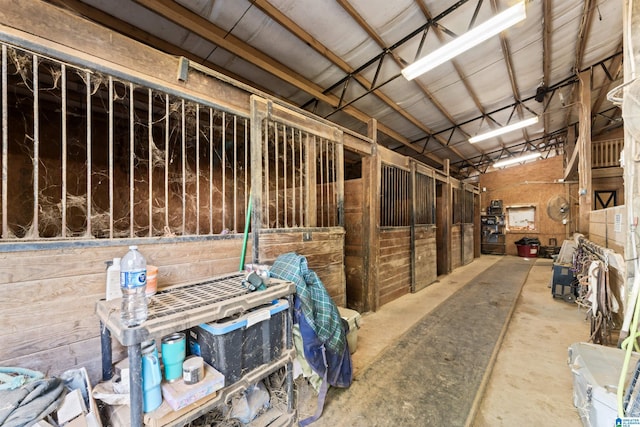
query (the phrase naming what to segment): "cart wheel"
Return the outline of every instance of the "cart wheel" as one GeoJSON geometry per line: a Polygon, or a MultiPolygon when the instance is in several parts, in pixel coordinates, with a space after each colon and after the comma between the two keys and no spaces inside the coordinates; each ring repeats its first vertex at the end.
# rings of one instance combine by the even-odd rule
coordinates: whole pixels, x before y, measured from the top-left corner
{"type": "Polygon", "coordinates": [[[568,293],[570,294],[564,294],[563,297],[564,301],[567,302],[575,302],[576,298],[574,294],[573,296],[573,293],[568,293]]]}

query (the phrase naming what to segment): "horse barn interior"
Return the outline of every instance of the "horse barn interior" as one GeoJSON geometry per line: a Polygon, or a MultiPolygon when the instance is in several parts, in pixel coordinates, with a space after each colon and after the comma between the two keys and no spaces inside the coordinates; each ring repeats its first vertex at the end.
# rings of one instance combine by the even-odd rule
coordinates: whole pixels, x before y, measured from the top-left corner
{"type": "Polygon", "coordinates": [[[0,228],[0,426],[204,425],[431,426],[561,425],[610,426],[639,419],[637,331],[640,283],[638,252],[640,83],[636,81],[640,4],[633,0],[394,0],[0,0],[0,228]],[[148,317],[130,328],[121,321],[122,297],[111,298],[108,291],[114,259],[123,257],[134,244],[147,262],[148,317]],[[179,379],[169,381],[169,342],[183,345],[179,379]],[[325,325],[339,325],[331,331],[342,351],[326,336],[325,325]],[[24,396],[41,390],[39,408],[24,396]],[[225,322],[232,325],[222,333],[210,331],[225,322]],[[284,268],[295,259],[296,274],[284,268]]]}

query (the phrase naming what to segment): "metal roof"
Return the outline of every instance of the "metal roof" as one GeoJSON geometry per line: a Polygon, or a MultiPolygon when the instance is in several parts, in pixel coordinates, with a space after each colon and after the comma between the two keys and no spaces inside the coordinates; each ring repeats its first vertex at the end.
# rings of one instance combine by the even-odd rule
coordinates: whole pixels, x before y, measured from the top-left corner
{"type": "Polygon", "coordinates": [[[530,150],[541,150],[544,157],[562,154],[568,128],[578,126],[578,74],[590,70],[593,135],[621,126],[621,110],[606,99],[606,92],[622,82],[623,1],[611,0],[526,0],[527,19],[415,79],[408,82],[400,73],[402,68],[512,5],[515,1],[487,0],[179,0],[48,0],[171,54],[185,56],[272,94],[359,133],[366,134],[368,117],[378,120],[378,143],[438,168],[446,158],[460,177],[470,177],[485,172],[495,160],[530,150]],[[467,142],[471,136],[532,116],[540,116],[538,124],[475,144],[467,142]]]}

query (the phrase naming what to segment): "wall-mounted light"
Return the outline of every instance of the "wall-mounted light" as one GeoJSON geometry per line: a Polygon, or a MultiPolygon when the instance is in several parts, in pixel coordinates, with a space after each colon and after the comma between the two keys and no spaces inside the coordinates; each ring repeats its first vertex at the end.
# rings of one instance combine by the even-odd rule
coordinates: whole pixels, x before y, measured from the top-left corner
{"type": "Polygon", "coordinates": [[[469,139],[469,143],[474,143],[478,142],[507,133],[519,129],[538,123],[539,119],[537,116],[531,118],[499,128],[489,132],[479,135],[473,137],[469,139]]]}
{"type": "Polygon", "coordinates": [[[528,154],[499,161],[493,164],[493,168],[498,168],[534,159],[542,156],[541,152],[534,152],[528,154]]]}
{"type": "Polygon", "coordinates": [[[490,19],[467,32],[403,69],[402,73],[407,80],[411,80],[485,41],[495,35],[518,23],[526,18],[525,2],[523,1],[509,8],[490,19]]]}

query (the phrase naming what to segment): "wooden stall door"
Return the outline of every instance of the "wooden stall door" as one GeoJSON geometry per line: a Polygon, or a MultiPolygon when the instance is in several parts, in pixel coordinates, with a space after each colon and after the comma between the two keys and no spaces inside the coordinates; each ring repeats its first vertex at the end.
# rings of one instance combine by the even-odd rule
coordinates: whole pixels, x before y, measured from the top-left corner
{"type": "Polygon", "coordinates": [[[438,276],[450,273],[450,231],[449,220],[450,216],[449,203],[450,198],[448,192],[450,191],[448,183],[439,181],[436,184],[436,240],[438,249],[437,254],[437,274],[438,276]]]}
{"type": "Polygon", "coordinates": [[[345,181],[345,266],[347,301],[347,306],[359,312],[365,312],[367,294],[365,277],[366,269],[366,237],[364,218],[364,188],[363,178],[345,181]]]}

